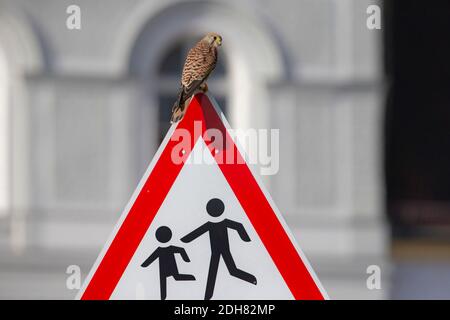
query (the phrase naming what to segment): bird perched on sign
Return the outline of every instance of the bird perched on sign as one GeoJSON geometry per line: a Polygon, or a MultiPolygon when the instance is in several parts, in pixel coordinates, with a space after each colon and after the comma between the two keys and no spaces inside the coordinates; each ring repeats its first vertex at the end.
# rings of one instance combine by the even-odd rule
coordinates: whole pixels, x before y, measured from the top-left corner
{"type": "Polygon", "coordinates": [[[185,102],[194,94],[197,89],[206,92],[208,88],[206,82],[208,77],[216,66],[218,56],[218,52],[217,48],[222,45],[222,37],[216,33],[208,33],[189,51],[183,68],[181,79],[181,87],[176,101],[172,108],[171,124],[179,121],[183,118],[186,111],[185,102]]]}

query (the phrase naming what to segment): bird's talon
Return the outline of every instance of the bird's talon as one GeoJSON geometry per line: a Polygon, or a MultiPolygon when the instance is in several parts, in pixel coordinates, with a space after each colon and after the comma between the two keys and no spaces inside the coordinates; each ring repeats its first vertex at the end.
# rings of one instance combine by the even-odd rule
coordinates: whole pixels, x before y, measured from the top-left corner
{"type": "Polygon", "coordinates": [[[205,83],[204,83],[200,85],[199,90],[203,92],[204,93],[206,93],[208,90],[208,85],[205,83]]]}

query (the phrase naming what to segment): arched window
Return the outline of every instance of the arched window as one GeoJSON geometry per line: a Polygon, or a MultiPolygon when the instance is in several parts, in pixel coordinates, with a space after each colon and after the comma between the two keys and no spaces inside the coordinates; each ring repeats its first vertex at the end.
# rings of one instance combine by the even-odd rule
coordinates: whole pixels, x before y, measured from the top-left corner
{"type": "Polygon", "coordinates": [[[9,162],[10,152],[9,143],[10,139],[9,134],[9,122],[8,87],[8,73],[6,59],[1,48],[0,49],[0,217],[6,215],[9,211],[9,181],[10,173],[9,162]]]}
{"type": "MultiPolygon", "coordinates": [[[[180,86],[180,79],[185,59],[190,48],[192,48],[200,37],[191,37],[176,42],[170,46],[162,58],[158,70],[158,92],[159,114],[159,142],[162,141],[170,125],[171,109],[177,97],[178,90],[180,86]]],[[[227,102],[228,80],[226,68],[226,57],[222,50],[219,57],[218,62],[214,71],[208,79],[208,83],[209,89],[218,103],[225,115],[227,115],[227,102]]]]}

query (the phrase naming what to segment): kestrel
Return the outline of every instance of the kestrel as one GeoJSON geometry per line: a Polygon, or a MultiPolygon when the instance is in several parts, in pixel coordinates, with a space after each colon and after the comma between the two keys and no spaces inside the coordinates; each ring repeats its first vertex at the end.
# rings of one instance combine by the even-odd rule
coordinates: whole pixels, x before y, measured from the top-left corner
{"type": "Polygon", "coordinates": [[[207,90],[206,80],[215,67],[217,62],[218,54],[217,48],[222,45],[222,37],[216,33],[209,33],[199,41],[194,47],[189,50],[183,69],[181,79],[181,87],[176,101],[172,108],[172,112],[171,123],[175,123],[179,121],[183,118],[186,111],[185,103],[195,92],[198,89],[206,92],[207,90]]]}

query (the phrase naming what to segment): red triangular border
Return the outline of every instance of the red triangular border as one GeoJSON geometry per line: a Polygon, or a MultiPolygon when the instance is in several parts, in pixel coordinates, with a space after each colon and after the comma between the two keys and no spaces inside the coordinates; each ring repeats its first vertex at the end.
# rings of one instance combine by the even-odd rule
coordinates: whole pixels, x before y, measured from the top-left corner
{"type": "Polygon", "coordinates": [[[203,94],[197,94],[191,101],[189,108],[184,118],[175,128],[171,128],[153,161],[123,214],[109,243],[103,250],[79,294],[80,298],[84,300],[109,299],[173,184],[189,155],[191,150],[187,150],[183,156],[183,162],[178,164],[171,160],[171,154],[179,142],[174,136],[181,129],[188,130],[192,140],[190,146],[194,146],[198,138],[203,137],[219,167],[259,236],[295,299],[326,299],[326,294],[301,251],[295,246],[293,237],[286,232],[287,227],[267,194],[256,180],[243,158],[239,149],[230,136],[224,123],[208,97],[203,94]],[[212,128],[219,130],[227,142],[222,150],[205,137],[205,130],[212,128]],[[231,154],[236,158],[234,162],[221,161],[231,154]],[[213,153],[213,148],[220,150],[213,153]]]}

